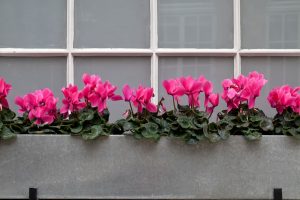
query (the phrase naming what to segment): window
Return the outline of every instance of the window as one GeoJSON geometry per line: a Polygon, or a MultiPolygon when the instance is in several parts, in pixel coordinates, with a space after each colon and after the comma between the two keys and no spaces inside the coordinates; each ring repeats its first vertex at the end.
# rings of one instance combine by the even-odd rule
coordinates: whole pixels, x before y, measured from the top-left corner
{"type": "MultiPolygon", "coordinates": [[[[161,81],[167,78],[190,74],[196,76],[202,74],[215,83],[216,91],[221,92],[220,82],[224,79],[254,70],[264,72],[269,81],[258,103],[264,107],[268,114],[273,114],[265,100],[266,92],[274,86],[286,83],[293,85],[300,85],[300,1],[296,0],[128,0],[29,0],[25,1],[13,0],[0,0],[0,76],[6,77],[7,81],[13,84],[14,89],[10,96],[11,108],[16,109],[12,104],[16,94],[20,95],[42,87],[51,87],[57,96],[61,97],[60,88],[69,83],[75,83],[81,86],[81,76],[82,72],[95,73],[121,87],[125,82],[135,86],[140,83],[154,88],[156,95],[153,101],[157,102],[162,95],[166,96],[161,85],[161,81]]],[[[123,103],[115,101],[110,108],[112,112],[112,121],[121,115],[123,103]]],[[[219,109],[225,108],[223,103],[219,109]]]]}

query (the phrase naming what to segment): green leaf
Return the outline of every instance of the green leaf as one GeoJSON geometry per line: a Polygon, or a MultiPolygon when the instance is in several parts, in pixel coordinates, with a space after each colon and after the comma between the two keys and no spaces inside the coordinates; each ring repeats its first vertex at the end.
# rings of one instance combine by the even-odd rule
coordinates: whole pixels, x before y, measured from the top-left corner
{"type": "Polygon", "coordinates": [[[127,121],[123,123],[123,127],[122,125],[124,131],[131,131],[132,129],[136,128],[136,126],[133,122],[127,121]]]}
{"type": "Polygon", "coordinates": [[[143,126],[146,130],[148,132],[151,134],[156,134],[158,131],[158,127],[159,129],[158,125],[152,122],[149,122],[143,125],[143,126]]]}
{"type": "Polygon", "coordinates": [[[295,121],[295,125],[298,127],[300,127],[300,116],[296,118],[295,121]]]}
{"type": "Polygon", "coordinates": [[[80,121],[89,121],[93,119],[94,117],[94,115],[95,111],[90,109],[86,110],[84,110],[84,111],[80,113],[79,118],[80,121]]]}
{"type": "Polygon", "coordinates": [[[187,138],[186,141],[186,143],[190,145],[194,145],[198,143],[198,140],[194,138],[187,138]]]}
{"type": "Polygon", "coordinates": [[[4,122],[0,121],[0,131],[3,126],[3,123],[4,122]]]}
{"type": "Polygon", "coordinates": [[[209,131],[217,131],[218,130],[217,125],[216,123],[212,122],[208,124],[208,127],[209,131]]]}
{"type": "Polygon", "coordinates": [[[11,139],[16,137],[16,133],[15,135],[10,129],[5,126],[4,126],[1,131],[0,134],[1,139],[6,140],[11,139]]]}
{"type": "Polygon", "coordinates": [[[149,131],[145,129],[146,130],[144,130],[141,132],[142,136],[148,139],[152,139],[157,140],[161,137],[160,136],[158,133],[149,132],[149,131]]]}
{"type": "Polygon", "coordinates": [[[300,128],[295,129],[297,128],[291,128],[286,131],[289,133],[297,139],[300,139],[300,128]]]}
{"type": "Polygon", "coordinates": [[[46,128],[37,129],[33,128],[29,128],[28,131],[29,134],[56,134],[56,132],[54,130],[46,128]]]}
{"type": "Polygon", "coordinates": [[[240,115],[240,121],[243,122],[248,122],[248,117],[245,115],[240,115]]]}
{"type": "Polygon", "coordinates": [[[177,119],[178,124],[183,128],[186,129],[190,128],[191,124],[191,119],[189,117],[185,116],[179,116],[177,119]]]}
{"type": "Polygon", "coordinates": [[[268,118],[264,118],[260,123],[260,127],[265,131],[272,131],[274,128],[272,120],[268,118]]]}
{"type": "Polygon", "coordinates": [[[203,130],[204,136],[208,138],[209,137],[208,126],[209,125],[205,124],[203,126],[203,130]]]}
{"type": "Polygon", "coordinates": [[[179,104],[178,105],[178,110],[181,112],[189,111],[190,109],[191,108],[187,105],[183,105],[183,106],[179,104]]]}
{"type": "Polygon", "coordinates": [[[170,124],[165,120],[161,120],[160,124],[161,128],[160,131],[165,133],[169,133],[170,131],[170,124]]]}
{"type": "Polygon", "coordinates": [[[250,116],[250,121],[253,122],[257,122],[261,121],[261,117],[257,116],[250,116]]]}
{"type": "Polygon", "coordinates": [[[71,132],[77,134],[81,132],[83,128],[84,127],[80,124],[77,124],[77,126],[74,126],[70,127],[71,132]]]}
{"type": "Polygon", "coordinates": [[[106,120],[107,123],[109,120],[110,113],[108,109],[104,109],[101,116],[106,120]]]}
{"type": "Polygon", "coordinates": [[[275,130],[276,135],[277,134],[281,134],[282,132],[282,128],[280,127],[276,127],[275,130]]]}
{"type": "Polygon", "coordinates": [[[208,134],[208,137],[207,137],[210,142],[214,143],[220,141],[221,137],[217,134],[213,133],[208,134]]]}
{"type": "Polygon", "coordinates": [[[2,116],[4,121],[9,121],[14,119],[16,115],[14,112],[9,109],[5,108],[3,108],[1,112],[1,116],[2,116]]]}
{"type": "Polygon", "coordinates": [[[89,132],[85,132],[82,134],[82,138],[85,140],[92,140],[97,138],[98,137],[102,134],[103,134],[103,130],[101,126],[102,125],[93,125],[90,130],[89,132]]]}
{"type": "Polygon", "coordinates": [[[245,138],[249,140],[259,140],[261,137],[262,136],[261,133],[258,132],[254,130],[250,130],[250,129],[245,132],[244,133],[245,138]]]}
{"type": "Polygon", "coordinates": [[[203,128],[203,124],[207,124],[205,123],[199,123],[197,119],[195,118],[193,118],[192,123],[193,124],[198,128],[203,128]]]}
{"type": "Polygon", "coordinates": [[[218,131],[219,136],[224,140],[228,139],[230,136],[230,131],[225,129],[222,129],[218,131]]]}

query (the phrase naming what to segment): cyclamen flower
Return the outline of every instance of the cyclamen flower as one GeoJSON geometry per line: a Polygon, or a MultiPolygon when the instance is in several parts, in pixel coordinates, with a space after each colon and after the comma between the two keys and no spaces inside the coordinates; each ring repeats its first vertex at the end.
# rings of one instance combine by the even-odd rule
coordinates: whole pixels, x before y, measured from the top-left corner
{"type": "Polygon", "coordinates": [[[123,86],[123,90],[122,91],[124,96],[124,100],[129,102],[133,96],[134,90],[130,88],[131,87],[127,84],[123,86]]]}
{"type": "Polygon", "coordinates": [[[84,74],[82,78],[83,81],[85,85],[82,91],[81,92],[85,99],[88,104],[89,102],[91,106],[98,109],[98,112],[102,114],[103,110],[107,108],[107,100],[110,99],[114,101],[121,100],[123,99],[120,95],[116,95],[115,92],[117,89],[117,87],[113,85],[108,81],[102,82],[101,78],[99,76],[95,75],[84,74]]]}
{"type": "Polygon", "coordinates": [[[199,78],[195,79],[190,76],[186,76],[188,77],[181,77],[178,79],[171,79],[163,81],[163,85],[166,90],[166,92],[179,102],[178,101],[179,97],[185,95],[188,97],[188,102],[190,107],[192,108],[199,107],[200,105],[199,96],[201,92],[204,92],[205,96],[204,106],[208,112],[212,112],[212,111],[216,104],[218,104],[217,100],[215,99],[218,99],[218,95],[215,94],[210,97],[210,94],[211,96],[213,90],[213,86],[212,82],[208,81],[204,76],[200,76],[199,78]],[[213,102],[213,106],[208,106],[208,104],[213,102]]]}
{"type": "Polygon", "coordinates": [[[8,94],[10,89],[12,88],[10,84],[7,84],[3,78],[0,78],[0,112],[2,109],[2,107],[7,108],[9,108],[9,106],[8,102],[6,98],[8,94]]]}
{"type": "Polygon", "coordinates": [[[300,87],[298,87],[294,89],[290,86],[288,85],[284,85],[284,86],[273,88],[270,92],[267,98],[271,106],[271,107],[276,108],[277,112],[280,114],[282,114],[284,110],[290,107],[295,112],[300,114],[300,95],[298,92],[300,89],[300,87]]]}
{"type": "Polygon", "coordinates": [[[80,110],[86,107],[86,103],[85,102],[81,102],[82,97],[83,99],[83,94],[78,91],[78,87],[76,85],[74,86],[71,84],[69,84],[69,86],[65,88],[62,88],[62,93],[63,93],[65,98],[62,101],[63,104],[60,110],[60,113],[68,116],[69,115],[73,112],[79,111],[80,110]]]}
{"type": "Polygon", "coordinates": [[[241,103],[246,102],[248,103],[248,108],[250,109],[254,107],[256,98],[260,95],[260,92],[262,88],[267,82],[268,81],[264,78],[263,74],[259,74],[259,73],[255,71],[250,73],[248,73],[250,74],[246,77],[242,75],[236,78],[230,79],[226,79],[222,82],[223,90],[222,98],[224,99],[227,104],[228,110],[229,111],[234,108],[238,108],[241,103]]]}
{"type": "Polygon", "coordinates": [[[211,93],[208,97],[207,104],[205,105],[206,111],[207,113],[211,114],[213,112],[214,108],[218,106],[219,104],[219,94],[217,94],[211,93]],[[209,105],[210,103],[210,107],[209,105]]]}
{"type": "Polygon", "coordinates": [[[153,95],[154,97],[153,88],[149,88],[141,86],[140,86],[135,90],[130,88],[129,85],[124,85],[123,88],[123,93],[125,101],[132,102],[133,104],[137,109],[139,113],[142,113],[143,109],[144,108],[150,112],[157,112],[157,106],[151,102],[151,99],[153,95]]]}
{"type": "Polygon", "coordinates": [[[163,81],[163,85],[165,89],[168,94],[174,97],[177,102],[179,101],[179,97],[183,96],[185,94],[185,90],[178,79],[168,79],[170,80],[165,80],[163,81]]]}
{"type": "Polygon", "coordinates": [[[55,120],[57,111],[56,106],[58,99],[59,98],[55,98],[51,90],[47,88],[46,88],[42,90],[36,90],[35,92],[27,94],[22,98],[23,97],[16,97],[15,102],[20,108],[19,111],[21,113],[28,112],[28,117],[30,120],[34,120],[34,123],[39,125],[42,124],[50,124],[55,120]]]}
{"type": "Polygon", "coordinates": [[[182,77],[180,78],[180,82],[184,89],[185,95],[189,96],[188,97],[188,101],[190,106],[193,107],[199,107],[200,105],[199,99],[199,95],[203,88],[202,86],[202,82],[190,76],[186,77],[182,77]]]}

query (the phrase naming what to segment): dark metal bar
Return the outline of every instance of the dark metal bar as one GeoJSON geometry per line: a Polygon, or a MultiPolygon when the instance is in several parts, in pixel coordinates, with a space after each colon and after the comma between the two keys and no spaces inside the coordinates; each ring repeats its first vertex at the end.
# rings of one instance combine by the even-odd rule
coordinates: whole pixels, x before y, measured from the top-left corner
{"type": "Polygon", "coordinates": [[[282,189],[283,188],[274,188],[273,193],[273,199],[276,200],[283,200],[282,189]]]}
{"type": "Polygon", "coordinates": [[[29,200],[38,200],[37,195],[37,188],[29,188],[29,200]]]}

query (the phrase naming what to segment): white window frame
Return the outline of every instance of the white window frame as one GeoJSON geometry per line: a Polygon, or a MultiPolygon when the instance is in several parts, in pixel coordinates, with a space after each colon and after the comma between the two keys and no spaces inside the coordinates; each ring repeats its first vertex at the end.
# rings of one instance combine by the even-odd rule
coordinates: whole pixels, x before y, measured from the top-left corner
{"type": "Polygon", "coordinates": [[[159,57],[174,56],[172,57],[181,56],[214,56],[218,57],[225,56],[234,57],[234,75],[235,77],[241,74],[241,57],[246,56],[300,56],[300,49],[241,49],[241,25],[240,4],[241,0],[233,0],[233,9],[234,13],[233,17],[234,29],[234,45],[232,49],[204,49],[182,48],[158,48],[158,33],[157,29],[158,25],[158,0],[150,0],[150,24],[151,28],[150,39],[150,48],[146,49],[118,48],[74,48],[73,44],[74,42],[74,0],[67,0],[67,45],[66,49],[50,49],[42,48],[44,49],[26,48],[0,48],[0,56],[31,57],[53,57],[60,56],[67,57],[67,65],[66,84],[74,83],[74,56],[120,56],[131,56],[135,57],[140,56],[147,56],[151,57],[151,85],[155,91],[155,96],[153,100],[154,104],[158,102],[158,89],[159,85],[158,80],[158,61],[159,57]]]}

